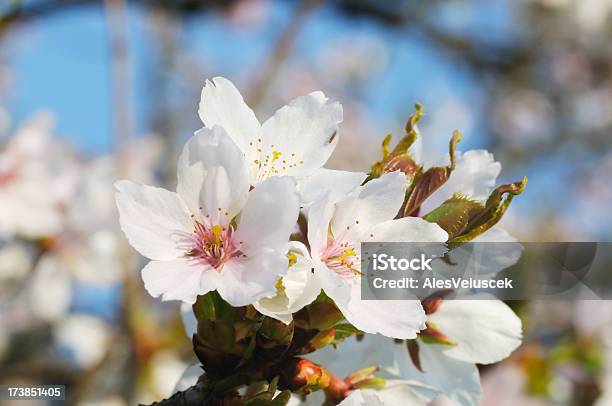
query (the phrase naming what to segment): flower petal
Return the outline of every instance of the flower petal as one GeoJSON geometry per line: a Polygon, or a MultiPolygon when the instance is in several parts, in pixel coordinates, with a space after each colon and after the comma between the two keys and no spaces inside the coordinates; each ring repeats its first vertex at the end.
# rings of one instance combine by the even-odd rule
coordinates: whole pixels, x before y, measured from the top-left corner
{"type": "Polygon", "coordinates": [[[501,271],[513,265],[518,261],[522,254],[523,246],[513,237],[504,230],[498,227],[493,227],[484,233],[478,236],[465,246],[466,250],[461,247],[450,252],[448,257],[452,260],[448,263],[442,262],[438,263],[436,267],[436,273],[443,275],[449,275],[453,273],[455,269],[465,269],[464,277],[478,279],[485,278],[489,278],[501,271]]]}
{"type": "Polygon", "coordinates": [[[364,236],[364,240],[369,239],[374,241],[387,242],[445,242],[448,238],[448,234],[441,227],[434,223],[427,222],[421,218],[415,217],[407,217],[388,221],[376,225],[370,229],[368,235],[364,236]]]}
{"type": "Polygon", "coordinates": [[[312,258],[319,258],[321,254],[327,245],[329,227],[334,211],[334,206],[332,198],[329,193],[325,193],[325,195],[311,205],[307,212],[308,226],[307,237],[310,247],[312,258]]]}
{"type": "Polygon", "coordinates": [[[350,297],[348,301],[335,297],[334,292],[326,292],[336,303],[338,307],[349,322],[362,331],[373,334],[377,333],[388,337],[400,339],[411,339],[416,337],[417,333],[425,327],[426,316],[419,300],[361,300],[361,285],[356,283],[351,285],[350,297]]]}
{"type": "Polygon", "coordinates": [[[154,297],[162,296],[162,300],[179,300],[191,304],[195,303],[197,296],[205,294],[212,290],[218,288],[221,280],[217,272],[202,261],[191,260],[187,259],[177,259],[169,261],[150,261],[143,269],[141,274],[146,288],[150,295],[154,297]]]}
{"type": "Polygon", "coordinates": [[[314,92],[295,99],[280,109],[262,125],[263,139],[263,150],[260,156],[260,168],[258,179],[263,179],[275,175],[288,175],[300,178],[311,174],[317,169],[321,168],[329,158],[338,141],[338,125],[343,119],[342,106],[337,102],[329,103],[328,98],[321,92],[314,92]],[[268,166],[263,165],[267,161],[268,166]]]}
{"type": "Polygon", "coordinates": [[[439,390],[422,383],[422,379],[407,378],[400,373],[405,370],[416,371],[410,359],[404,342],[396,342],[392,339],[378,335],[366,334],[358,340],[354,337],[348,338],[338,347],[327,346],[307,356],[307,358],[318,364],[323,365],[338,376],[346,376],[362,368],[370,366],[379,366],[379,371],[375,374],[384,379],[386,383],[384,388],[376,392],[383,401],[390,405],[404,404],[403,400],[413,400],[419,404],[423,404],[423,399],[431,400],[439,394],[439,390]]]}
{"type": "Polygon", "coordinates": [[[115,182],[116,194],[116,202],[119,210],[121,227],[131,245],[144,256],[156,260],[169,260],[181,257],[185,254],[184,244],[186,239],[190,239],[193,228],[193,223],[186,205],[176,193],[126,180],[115,182]]]}
{"type": "Polygon", "coordinates": [[[373,334],[377,333],[389,337],[403,339],[415,338],[418,332],[425,328],[426,315],[419,300],[361,300],[361,279],[357,277],[351,280],[347,280],[339,276],[333,271],[321,264],[315,271],[317,277],[321,280],[322,288],[328,296],[332,298],[342,313],[349,322],[362,331],[373,334]]]}
{"type": "MultiPolygon", "coordinates": [[[[441,391],[447,397],[461,406],[478,406],[481,394],[481,390],[479,374],[477,367],[472,363],[456,360],[445,355],[442,351],[442,345],[430,345],[419,343],[419,356],[424,373],[419,371],[412,364],[404,363],[401,373],[402,378],[407,379],[413,379],[424,383],[441,391]]],[[[415,390],[419,395],[426,397],[430,396],[431,391],[423,391],[416,387],[415,390]]]]}
{"type": "Polygon", "coordinates": [[[336,239],[343,235],[343,240],[359,239],[376,224],[393,219],[397,214],[403,202],[406,189],[406,180],[404,174],[399,171],[395,171],[384,175],[367,183],[355,193],[338,203],[332,221],[332,231],[336,239]]]}
{"type": "Polygon", "coordinates": [[[287,272],[288,260],[284,252],[262,247],[258,252],[251,253],[246,257],[234,258],[225,264],[220,272],[221,281],[217,289],[222,298],[232,306],[237,307],[252,304],[264,297],[274,295],[276,292],[275,284],[279,276],[287,272]]]}
{"type": "Polygon", "coordinates": [[[287,274],[282,277],[282,281],[283,291],[277,293],[274,297],[264,298],[257,302],[254,306],[260,313],[276,319],[288,324],[292,321],[292,314],[314,301],[321,291],[321,286],[319,281],[312,272],[312,261],[306,247],[300,242],[292,241],[290,244],[290,253],[296,256],[296,260],[295,264],[289,266],[287,274]]]}
{"type": "Polygon", "coordinates": [[[481,300],[474,297],[470,300],[444,300],[437,311],[428,317],[436,325],[438,329],[458,344],[443,349],[444,354],[455,359],[473,363],[486,364],[497,362],[505,358],[520,345],[522,334],[521,321],[512,310],[500,300],[481,300]]]}
{"type": "Polygon", "coordinates": [[[177,192],[185,201],[191,212],[196,215],[203,215],[209,217],[213,224],[227,224],[244,206],[249,188],[248,172],[242,152],[229,137],[223,128],[216,126],[211,129],[204,128],[199,131],[187,142],[179,159],[177,172],[178,178],[177,192]]]}
{"type": "MultiPolygon", "coordinates": [[[[485,150],[472,150],[462,154],[458,154],[456,161],[456,167],[446,183],[425,200],[422,206],[422,213],[427,213],[429,212],[451,197],[455,192],[459,192],[475,200],[486,200],[494,187],[497,177],[501,171],[501,164],[495,161],[493,155],[485,150]]],[[[446,155],[440,164],[445,165],[450,164],[450,158],[446,155]]]]}
{"type": "Polygon", "coordinates": [[[240,219],[237,234],[238,239],[243,241],[242,250],[248,254],[252,250],[256,250],[260,247],[269,247],[279,251],[285,251],[287,242],[297,220],[299,209],[299,199],[297,194],[294,180],[289,177],[275,177],[267,180],[258,185],[248,194],[248,198],[240,219]]]}
{"type": "Polygon", "coordinates": [[[202,90],[198,113],[205,126],[211,128],[216,125],[223,127],[232,139],[246,156],[249,163],[254,159],[257,148],[256,141],[261,135],[261,126],[254,113],[247,105],[239,92],[230,80],[222,77],[215,77],[211,81],[207,80],[202,90]]]}
{"type": "MultiPolygon", "coordinates": [[[[385,406],[386,404],[380,398],[376,391],[355,390],[350,393],[350,395],[337,405],[341,406],[385,406]]],[[[406,399],[403,399],[401,403],[408,406],[410,404],[406,402],[405,403],[406,399]]]]}
{"type": "Polygon", "coordinates": [[[181,320],[182,320],[186,335],[190,340],[197,331],[197,320],[194,314],[192,305],[188,303],[182,302],[180,308],[181,320]]]}
{"type": "Polygon", "coordinates": [[[323,197],[326,191],[330,193],[333,201],[341,200],[340,199],[363,183],[367,175],[362,172],[354,172],[321,168],[315,171],[315,173],[298,182],[298,191],[302,205],[306,206],[323,197]]]}

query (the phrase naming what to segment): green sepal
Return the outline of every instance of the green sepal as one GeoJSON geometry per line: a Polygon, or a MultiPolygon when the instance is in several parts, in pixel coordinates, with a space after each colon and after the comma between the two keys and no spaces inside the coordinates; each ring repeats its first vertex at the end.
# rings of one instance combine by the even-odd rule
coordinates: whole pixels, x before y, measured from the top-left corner
{"type": "Polygon", "coordinates": [[[259,343],[259,347],[268,349],[280,346],[288,347],[293,338],[294,330],[294,323],[292,322],[288,325],[278,320],[265,316],[258,331],[259,343]]]}
{"type": "Polygon", "coordinates": [[[197,320],[222,320],[231,321],[243,319],[247,310],[245,307],[233,307],[223,300],[216,290],[203,295],[198,296],[196,301],[192,307],[197,320]]]}
{"type": "Polygon", "coordinates": [[[386,381],[384,378],[378,377],[374,377],[360,382],[354,385],[354,388],[361,389],[370,389],[379,390],[383,389],[386,385],[386,381]]]}
{"type": "Polygon", "coordinates": [[[306,309],[308,313],[309,323],[309,328],[318,330],[320,331],[332,329],[337,323],[345,319],[343,315],[334,303],[324,302],[320,302],[318,303],[313,303],[307,306],[306,309]]]}
{"type": "Polygon", "coordinates": [[[351,373],[347,376],[346,380],[349,384],[354,385],[365,380],[373,378],[375,373],[380,369],[374,365],[371,366],[365,367],[351,373]]]}
{"type": "Polygon", "coordinates": [[[333,343],[335,345],[339,344],[348,338],[361,333],[361,331],[349,323],[342,323],[335,326],[335,331],[333,343]]]}
{"type": "Polygon", "coordinates": [[[418,371],[423,372],[422,366],[420,358],[420,351],[419,344],[416,339],[407,339],[406,342],[406,347],[408,351],[411,360],[413,364],[418,371]]]}
{"type": "Polygon", "coordinates": [[[430,321],[426,321],[426,329],[420,331],[418,336],[423,343],[430,344],[436,344],[449,346],[453,346],[457,345],[457,343],[441,331],[438,328],[435,324],[430,321]]]}

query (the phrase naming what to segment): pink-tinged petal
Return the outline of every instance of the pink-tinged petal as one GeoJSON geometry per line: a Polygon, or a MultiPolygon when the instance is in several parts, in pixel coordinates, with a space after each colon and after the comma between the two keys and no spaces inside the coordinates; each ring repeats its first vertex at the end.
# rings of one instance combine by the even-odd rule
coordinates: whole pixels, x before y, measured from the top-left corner
{"type": "Polygon", "coordinates": [[[181,257],[186,253],[185,243],[190,240],[193,229],[193,223],[186,205],[176,193],[159,188],[143,185],[139,183],[124,180],[115,183],[116,193],[116,201],[119,211],[121,227],[131,245],[144,256],[156,260],[169,260],[181,257]]]}
{"type": "Polygon", "coordinates": [[[199,131],[187,142],[179,159],[177,172],[178,178],[177,192],[184,200],[192,213],[199,217],[204,216],[214,224],[227,224],[244,206],[249,188],[248,172],[244,156],[238,147],[227,134],[223,128],[217,126],[211,129],[204,128],[199,131]]]}
{"type": "Polygon", "coordinates": [[[375,225],[394,218],[397,214],[403,202],[406,189],[406,180],[403,173],[396,171],[382,176],[367,183],[350,196],[338,203],[332,221],[332,231],[336,239],[340,239],[344,241],[357,240],[375,225]]]}
{"type": "Polygon", "coordinates": [[[262,125],[263,139],[262,153],[259,158],[260,164],[258,180],[277,175],[288,175],[300,178],[311,174],[325,164],[338,142],[338,125],[343,119],[342,107],[338,102],[330,103],[327,97],[321,92],[314,92],[295,99],[280,109],[262,125]]]}
{"type": "Polygon", "coordinates": [[[201,261],[186,259],[178,259],[169,261],[151,261],[142,269],[142,277],[146,289],[152,297],[162,296],[162,300],[177,300],[191,304],[195,303],[198,295],[202,295],[218,288],[221,280],[217,271],[201,261]]]}
{"type": "Polygon", "coordinates": [[[310,247],[312,258],[319,258],[326,247],[328,242],[328,235],[329,227],[335,208],[332,198],[328,192],[323,197],[313,203],[309,208],[307,212],[308,226],[307,236],[310,247]]]}
{"type": "Polygon", "coordinates": [[[294,180],[289,177],[273,177],[259,184],[248,194],[248,198],[240,219],[237,231],[237,238],[243,242],[242,248],[247,254],[262,247],[268,247],[280,251],[284,251],[290,235],[295,225],[299,212],[299,198],[297,194],[294,180]]]}
{"type": "Polygon", "coordinates": [[[254,113],[247,105],[239,92],[230,80],[222,77],[215,77],[211,81],[207,80],[202,90],[198,113],[205,126],[211,128],[217,125],[223,127],[232,139],[246,156],[248,162],[253,162],[258,146],[258,141],[261,137],[261,126],[254,113]]]}
{"type": "Polygon", "coordinates": [[[275,285],[278,277],[286,273],[288,266],[288,259],[283,251],[277,251],[272,249],[264,248],[245,257],[234,258],[226,263],[220,271],[219,275],[221,279],[217,289],[222,298],[231,305],[237,307],[252,304],[264,297],[268,297],[274,295],[276,291],[275,285]]]}

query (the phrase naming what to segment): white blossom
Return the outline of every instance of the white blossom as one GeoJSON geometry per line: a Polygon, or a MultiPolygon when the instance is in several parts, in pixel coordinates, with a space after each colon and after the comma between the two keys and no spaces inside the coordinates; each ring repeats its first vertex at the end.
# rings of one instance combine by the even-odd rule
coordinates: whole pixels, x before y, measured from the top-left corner
{"type": "MultiPolygon", "coordinates": [[[[320,285],[327,295],[332,298],[347,320],[361,330],[368,333],[377,333],[396,338],[414,338],[419,330],[424,329],[425,313],[417,300],[389,300],[383,301],[361,300],[360,243],[366,241],[429,242],[444,242],[447,238],[447,233],[437,225],[412,217],[393,220],[403,202],[406,186],[405,176],[400,172],[394,172],[373,180],[358,188],[342,200],[336,202],[328,196],[314,204],[308,211],[308,240],[311,252],[301,252],[305,259],[304,265],[299,265],[295,270],[301,275],[312,273],[314,277],[310,277],[309,284],[315,284],[315,290],[320,285]]],[[[262,309],[282,320],[281,313],[262,309]]],[[[310,292],[313,287],[303,284],[305,291],[310,292]]]]}
{"type": "Polygon", "coordinates": [[[198,296],[216,289],[227,302],[234,306],[251,304],[260,298],[273,294],[277,278],[287,270],[286,244],[298,213],[298,199],[294,181],[288,177],[275,177],[260,183],[251,192],[244,156],[222,127],[215,127],[211,129],[204,128],[188,141],[179,160],[177,193],[128,181],[118,181],[116,185],[121,227],[133,247],[151,260],[141,272],[146,288],[152,296],[162,296],[164,300],[179,300],[193,304],[198,296]]]}
{"type": "Polygon", "coordinates": [[[249,170],[249,182],[254,185],[272,176],[283,175],[292,176],[299,180],[313,174],[325,164],[338,143],[338,125],[342,120],[342,106],[336,102],[331,103],[322,92],[317,91],[297,98],[275,112],[274,115],[261,124],[251,109],[244,101],[240,93],[230,81],[221,77],[217,77],[207,82],[203,88],[199,108],[199,115],[205,127],[222,126],[245,155],[249,170]]]}

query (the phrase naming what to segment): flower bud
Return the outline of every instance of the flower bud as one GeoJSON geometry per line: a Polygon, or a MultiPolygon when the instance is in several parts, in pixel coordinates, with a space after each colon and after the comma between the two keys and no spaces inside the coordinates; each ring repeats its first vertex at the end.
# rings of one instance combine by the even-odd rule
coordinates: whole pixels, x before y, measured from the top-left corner
{"type": "Polygon", "coordinates": [[[440,206],[424,216],[425,220],[436,223],[449,234],[449,243],[459,243],[468,242],[492,227],[502,218],[514,197],[522,193],[527,182],[526,177],[521,181],[500,186],[494,190],[484,204],[470,199],[460,194],[455,194],[440,206]]]}

